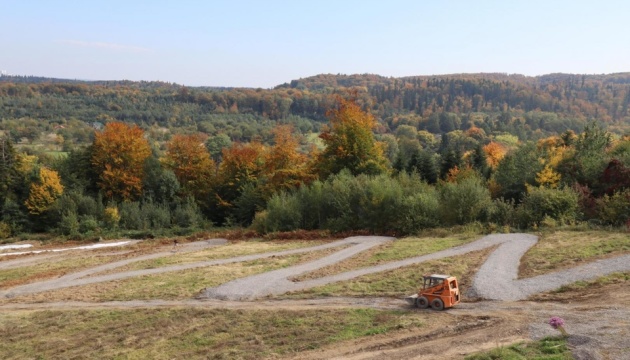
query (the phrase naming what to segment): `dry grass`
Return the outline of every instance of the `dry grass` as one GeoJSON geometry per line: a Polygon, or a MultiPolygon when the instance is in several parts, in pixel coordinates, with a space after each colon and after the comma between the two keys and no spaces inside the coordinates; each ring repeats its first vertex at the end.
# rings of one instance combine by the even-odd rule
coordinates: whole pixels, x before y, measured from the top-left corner
{"type": "Polygon", "coordinates": [[[293,354],[340,341],[401,329],[411,329],[421,327],[425,321],[423,314],[391,311],[380,311],[368,309],[290,311],[206,309],[152,309],[148,310],[46,311],[0,314],[0,346],[3,358],[20,359],[91,359],[95,358],[120,359],[256,359],[293,354]]]}
{"type": "Polygon", "coordinates": [[[0,288],[7,288],[33,282],[62,276],[66,274],[83,270],[88,268],[123,259],[135,255],[125,254],[105,254],[91,253],[89,254],[76,252],[72,254],[67,254],[60,260],[56,258],[44,260],[40,263],[10,269],[0,270],[0,288]]]}
{"type": "MultiPolygon", "coordinates": [[[[190,252],[175,253],[171,255],[159,258],[137,262],[108,271],[100,274],[121,272],[126,271],[158,268],[167,266],[191,263],[242,256],[269,252],[273,252],[296,249],[305,247],[316,246],[325,243],[325,241],[272,241],[253,240],[230,243],[226,245],[190,252]]],[[[169,251],[173,248],[169,247],[169,251]]]]}
{"type": "Polygon", "coordinates": [[[487,257],[496,248],[489,248],[483,250],[469,253],[465,255],[434,260],[389,271],[362,276],[351,280],[334,283],[279,296],[281,298],[304,298],[325,296],[378,297],[401,297],[413,294],[421,284],[423,274],[432,273],[439,273],[448,274],[458,277],[461,289],[464,293],[472,283],[472,279],[477,270],[485,261],[487,257]]]}
{"type": "Polygon", "coordinates": [[[302,281],[336,274],[352,270],[404,259],[432,253],[464,244],[475,240],[479,237],[466,234],[462,235],[442,238],[430,237],[410,237],[397,240],[376,247],[355,256],[349,259],[330,266],[324,267],[315,271],[295,277],[295,281],[302,281]]]}
{"type": "Polygon", "coordinates": [[[519,274],[521,278],[533,277],[553,271],[573,267],[583,262],[590,262],[595,260],[630,252],[630,233],[595,231],[574,232],[570,231],[560,231],[552,233],[544,234],[539,237],[539,242],[527,252],[521,260],[519,274]]]}
{"type": "Polygon", "coordinates": [[[222,265],[217,265],[199,268],[138,277],[68,288],[20,297],[11,300],[11,302],[68,301],[88,301],[92,302],[160,299],[170,300],[183,299],[190,299],[207,287],[213,287],[232,280],[310,261],[327,255],[339,249],[335,248],[300,254],[222,265]]]}

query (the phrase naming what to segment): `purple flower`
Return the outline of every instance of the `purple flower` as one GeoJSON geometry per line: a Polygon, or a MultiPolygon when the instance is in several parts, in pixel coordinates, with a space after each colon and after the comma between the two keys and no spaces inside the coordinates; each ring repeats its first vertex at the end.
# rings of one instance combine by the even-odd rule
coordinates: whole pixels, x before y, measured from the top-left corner
{"type": "Polygon", "coordinates": [[[549,320],[549,325],[553,327],[555,329],[562,328],[565,322],[564,321],[562,318],[555,316],[549,320]]]}

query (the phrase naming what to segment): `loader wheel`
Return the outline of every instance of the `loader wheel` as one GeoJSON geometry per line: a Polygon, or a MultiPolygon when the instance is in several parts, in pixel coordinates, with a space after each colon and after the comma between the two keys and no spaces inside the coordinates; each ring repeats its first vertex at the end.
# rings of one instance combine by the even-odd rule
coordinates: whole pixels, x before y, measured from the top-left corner
{"type": "Polygon", "coordinates": [[[437,298],[432,301],[431,302],[431,307],[435,310],[443,310],[444,308],[444,304],[442,300],[438,298],[437,298]]]}
{"type": "Polygon", "coordinates": [[[429,302],[427,298],[423,296],[416,298],[416,306],[419,308],[424,309],[428,308],[429,304],[429,302]]]}

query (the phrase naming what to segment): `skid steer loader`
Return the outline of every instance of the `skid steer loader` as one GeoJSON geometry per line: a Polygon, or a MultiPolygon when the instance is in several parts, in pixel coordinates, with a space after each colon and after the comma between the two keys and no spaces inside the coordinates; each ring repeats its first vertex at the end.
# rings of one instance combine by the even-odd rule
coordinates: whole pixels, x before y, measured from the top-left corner
{"type": "Polygon", "coordinates": [[[423,286],[419,289],[418,293],[410,296],[406,298],[406,301],[415,306],[422,309],[425,309],[429,307],[436,310],[441,310],[452,307],[460,302],[460,293],[457,280],[455,277],[448,275],[432,274],[434,275],[423,275],[423,286]]]}

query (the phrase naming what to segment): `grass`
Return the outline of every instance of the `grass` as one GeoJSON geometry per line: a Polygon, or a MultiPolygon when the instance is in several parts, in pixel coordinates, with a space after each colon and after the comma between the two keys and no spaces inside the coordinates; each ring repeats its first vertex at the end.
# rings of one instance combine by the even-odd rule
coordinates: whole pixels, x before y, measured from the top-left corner
{"type": "Polygon", "coordinates": [[[494,248],[489,248],[483,250],[469,253],[465,255],[446,258],[438,260],[434,260],[393,270],[362,276],[351,280],[334,283],[280,296],[290,298],[302,298],[326,296],[342,296],[400,297],[413,294],[420,286],[423,274],[430,273],[439,273],[448,274],[458,277],[461,291],[464,292],[470,285],[477,268],[482,264],[494,248]]]}
{"type": "Polygon", "coordinates": [[[574,283],[560,287],[560,288],[551,293],[562,293],[578,291],[586,289],[599,287],[612,284],[617,284],[624,283],[630,281],[630,271],[625,273],[613,273],[593,280],[585,281],[578,281],[574,283]]]}
{"type": "MultiPolygon", "coordinates": [[[[201,268],[150,275],[87,285],[78,288],[72,287],[28,296],[28,301],[120,301],[161,299],[168,300],[189,299],[195,296],[202,290],[208,287],[214,287],[232,280],[294,265],[321,257],[338,250],[336,249],[328,249],[308,253],[291,255],[223,265],[215,265],[201,268]]],[[[18,300],[24,302],[23,298],[18,300]]]]}
{"type": "Polygon", "coordinates": [[[423,314],[394,311],[381,311],[369,309],[311,310],[292,311],[288,310],[171,309],[145,309],[141,310],[42,311],[0,314],[0,345],[4,358],[21,359],[61,359],[84,358],[133,359],[171,359],[176,358],[199,359],[256,359],[294,354],[340,341],[401,329],[410,329],[424,326],[423,314]]]}
{"type": "Polygon", "coordinates": [[[119,256],[101,256],[94,254],[88,255],[82,254],[79,256],[71,256],[63,260],[54,259],[48,260],[44,260],[40,263],[33,265],[29,265],[10,269],[0,270],[0,288],[6,288],[41,280],[62,276],[66,274],[78,271],[110,262],[114,260],[118,260],[119,256]]]}
{"type": "Polygon", "coordinates": [[[577,232],[567,231],[559,231],[540,236],[539,242],[526,253],[521,262],[519,274],[521,278],[531,277],[547,273],[556,270],[573,267],[581,262],[590,261],[630,252],[630,234],[626,232],[586,231],[577,232]]]}
{"type": "Polygon", "coordinates": [[[137,262],[118,268],[110,272],[118,272],[132,270],[150,269],[179,264],[191,263],[242,256],[270,252],[289,250],[320,245],[324,243],[323,241],[315,241],[311,240],[305,241],[271,241],[253,240],[233,243],[217,247],[213,247],[198,251],[178,253],[170,256],[142,261],[137,262]]]}
{"type": "Polygon", "coordinates": [[[464,244],[472,241],[479,237],[463,234],[461,235],[442,238],[430,237],[409,237],[387,243],[359,254],[349,259],[330,266],[325,267],[309,273],[296,277],[295,280],[300,281],[336,274],[359,268],[367,267],[432,253],[464,244]]]}
{"type": "Polygon", "coordinates": [[[525,360],[529,359],[546,360],[568,360],[573,359],[571,352],[567,345],[566,339],[558,337],[548,337],[532,343],[521,343],[505,347],[501,347],[488,351],[471,355],[464,358],[467,360],[525,360]]]}

